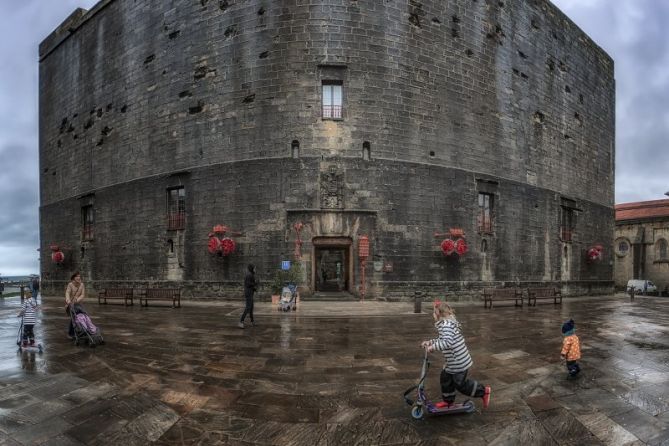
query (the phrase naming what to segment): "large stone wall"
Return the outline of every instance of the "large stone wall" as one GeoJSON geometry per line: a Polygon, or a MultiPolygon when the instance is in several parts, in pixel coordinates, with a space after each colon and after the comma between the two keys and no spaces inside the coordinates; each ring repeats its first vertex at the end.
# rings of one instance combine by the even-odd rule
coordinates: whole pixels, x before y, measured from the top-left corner
{"type": "MultiPolygon", "coordinates": [[[[307,288],[312,281],[312,236],[345,236],[356,242],[359,234],[371,235],[373,259],[393,264],[392,272],[370,270],[367,284],[373,296],[406,296],[416,287],[461,291],[505,283],[573,283],[575,288],[604,290],[612,285],[612,252],[614,136],[614,85],[612,60],[548,1],[412,0],[233,1],[193,1],[103,0],[89,12],[77,11],[40,46],[41,249],[45,253],[53,242],[65,246],[68,262],[55,266],[46,255],[42,258],[42,274],[58,288],[73,269],[81,269],[87,281],[100,287],[112,282],[186,283],[194,295],[231,295],[230,284],[241,280],[247,262],[258,263],[261,277],[268,281],[279,260],[293,254],[293,222],[307,222],[302,235],[307,288]],[[219,222],[240,231],[238,252],[229,258],[212,257],[206,251],[207,233],[219,222]],[[320,90],[323,79],[343,81],[344,109],[343,120],[322,120],[320,90]],[[184,231],[166,231],[166,187],[185,185],[187,221],[184,231]],[[491,236],[476,233],[477,192],[486,183],[495,195],[495,232],[491,236]],[[471,251],[461,258],[444,257],[433,234],[452,227],[464,228],[471,251]],[[342,210],[322,210],[322,177],[333,167],[341,178],[342,210]],[[578,212],[574,242],[559,242],[559,211],[562,198],[573,200],[578,212]],[[95,205],[95,241],[81,242],[81,205],[95,205]],[[604,262],[585,263],[585,249],[596,242],[606,247],[604,262]],[[291,143],[299,140],[299,159],[292,159],[291,143]],[[362,160],[362,146],[368,142],[372,159],[362,160]]],[[[356,255],[353,282],[359,283],[356,255]]]]}

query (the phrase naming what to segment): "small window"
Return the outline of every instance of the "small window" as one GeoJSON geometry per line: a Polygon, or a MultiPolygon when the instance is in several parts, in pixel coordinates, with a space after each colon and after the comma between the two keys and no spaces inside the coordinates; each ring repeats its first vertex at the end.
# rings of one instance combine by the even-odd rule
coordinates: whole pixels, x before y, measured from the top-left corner
{"type": "Polygon", "coordinates": [[[362,156],[363,160],[365,160],[369,161],[371,158],[371,147],[370,142],[366,141],[364,142],[363,143],[362,156]]]}
{"type": "Polygon", "coordinates": [[[478,195],[478,213],[477,220],[478,232],[483,233],[493,233],[493,214],[494,196],[493,194],[480,192],[478,195]]]}
{"type": "Polygon", "coordinates": [[[86,241],[90,241],[94,239],[94,212],[93,205],[86,205],[81,208],[82,224],[82,240],[86,241]]]}
{"type": "Polygon", "coordinates": [[[182,186],[174,188],[167,189],[167,202],[168,224],[168,230],[180,230],[185,229],[185,188],[182,186]]]}
{"type": "Polygon", "coordinates": [[[488,249],[488,245],[487,240],[483,239],[481,242],[481,251],[483,254],[487,253],[488,249]]]}
{"type": "Polygon", "coordinates": [[[298,140],[293,140],[291,144],[291,157],[294,158],[299,158],[300,156],[300,145],[298,140]]]}
{"type": "Polygon", "coordinates": [[[575,213],[574,209],[562,206],[561,211],[560,239],[565,242],[572,242],[573,236],[575,225],[575,213]]]}
{"type": "Polygon", "coordinates": [[[339,81],[323,81],[322,88],[322,119],[342,119],[343,99],[343,84],[339,81]]]}
{"type": "Polygon", "coordinates": [[[664,239],[659,239],[656,245],[657,254],[656,258],[659,260],[669,260],[668,253],[668,242],[664,239]]]}

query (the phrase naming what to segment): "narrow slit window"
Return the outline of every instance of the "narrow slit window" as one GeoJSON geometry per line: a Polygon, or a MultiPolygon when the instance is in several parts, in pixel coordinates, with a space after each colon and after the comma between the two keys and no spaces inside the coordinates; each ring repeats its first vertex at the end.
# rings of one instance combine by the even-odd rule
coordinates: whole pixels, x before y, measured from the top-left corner
{"type": "Polygon", "coordinates": [[[363,143],[362,156],[363,160],[367,160],[367,161],[371,160],[371,147],[370,142],[366,141],[364,142],[363,143]]]}
{"type": "Polygon", "coordinates": [[[574,213],[574,209],[562,206],[561,211],[560,239],[565,242],[571,242],[573,238],[575,217],[574,213]]]}
{"type": "Polygon", "coordinates": [[[298,140],[293,140],[291,146],[291,157],[294,158],[299,158],[300,156],[300,145],[298,140]]]}

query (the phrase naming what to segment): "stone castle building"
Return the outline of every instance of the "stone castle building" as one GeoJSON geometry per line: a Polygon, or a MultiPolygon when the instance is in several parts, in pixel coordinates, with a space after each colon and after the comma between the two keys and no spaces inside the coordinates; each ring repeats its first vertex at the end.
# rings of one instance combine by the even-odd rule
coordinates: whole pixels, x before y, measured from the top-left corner
{"type": "Polygon", "coordinates": [[[669,287],[669,199],[648,201],[619,204],[615,206],[616,218],[614,247],[615,255],[615,286],[619,289],[625,289],[629,279],[651,280],[657,287],[659,292],[665,292],[669,287]]]}
{"type": "Polygon", "coordinates": [[[303,265],[303,293],[341,290],[359,294],[362,280],[360,240],[370,240],[364,280],[367,297],[402,298],[418,290],[455,296],[479,293],[483,286],[556,284],[569,293],[610,291],[613,287],[614,77],[613,60],[548,0],[171,0],[102,0],[89,11],[78,9],[40,45],[40,108],[41,266],[46,289],[60,293],[73,270],[80,270],[89,287],[132,286],[182,286],[186,296],[238,296],[246,264],[256,263],[260,280],[269,281],[284,259],[303,265]],[[598,262],[588,261],[585,254],[592,245],[605,247],[598,262]]]}

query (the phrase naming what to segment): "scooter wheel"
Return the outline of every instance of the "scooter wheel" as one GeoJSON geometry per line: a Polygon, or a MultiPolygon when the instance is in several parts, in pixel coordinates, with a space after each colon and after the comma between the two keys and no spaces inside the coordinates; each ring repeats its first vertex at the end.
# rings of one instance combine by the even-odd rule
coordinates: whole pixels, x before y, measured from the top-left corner
{"type": "Polygon", "coordinates": [[[422,406],[416,405],[414,405],[411,410],[411,415],[414,419],[418,420],[422,419],[424,414],[424,410],[422,406]]]}

